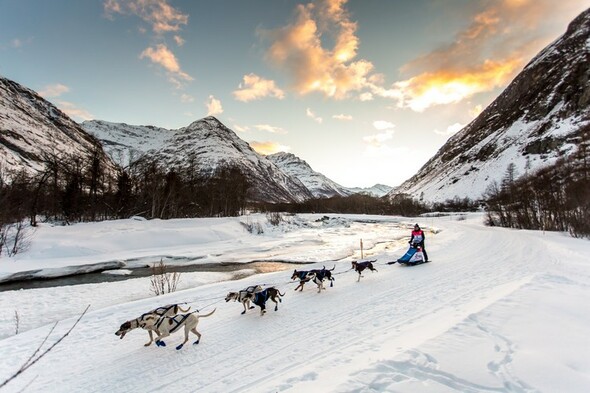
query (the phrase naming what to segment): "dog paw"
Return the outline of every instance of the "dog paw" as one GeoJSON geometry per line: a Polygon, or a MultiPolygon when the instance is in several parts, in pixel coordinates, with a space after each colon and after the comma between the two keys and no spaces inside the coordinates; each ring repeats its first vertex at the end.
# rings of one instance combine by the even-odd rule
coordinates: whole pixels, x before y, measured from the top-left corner
{"type": "Polygon", "coordinates": [[[194,345],[199,344],[200,340],[196,340],[193,344],[194,345]]]}
{"type": "Polygon", "coordinates": [[[181,344],[177,346],[176,349],[176,350],[180,350],[183,346],[183,344],[181,344]]]}
{"type": "Polygon", "coordinates": [[[160,341],[156,341],[156,344],[159,348],[160,346],[165,347],[166,345],[164,341],[158,340],[160,341]]]}

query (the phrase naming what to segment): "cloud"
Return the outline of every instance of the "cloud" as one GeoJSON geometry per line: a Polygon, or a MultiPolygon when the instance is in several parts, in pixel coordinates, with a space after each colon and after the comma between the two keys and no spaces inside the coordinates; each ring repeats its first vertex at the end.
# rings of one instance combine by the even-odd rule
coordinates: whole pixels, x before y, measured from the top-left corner
{"type": "Polygon", "coordinates": [[[454,41],[420,57],[408,63],[401,68],[403,74],[414,74],[409,77],[393,84],[392,89],[375,89],[373,93],[383,96],[388,96],[397,100],[400,107],[405,107],[419,112],[436,105],[455,103],[480,93],[503,87],[513,78],[526,62],[544,46],[562,32],[564,24],[585,8],[583,0],[566,0],[558,2],[551,0],[488,0],[470,19],[469,25],[456,34],[454,41]]]}
{"type": "Polygon", "coordinates": [[[483,111],[483,106],[480,104],[476,105],[476,106],[469,110],[469,114],[473,117],[475,118],[476,117],[483,111]]]}
{"type": "Polygon", "coordinates": [[[183,46],[185,42],[185,41],[181,36],[177,35],[175,35],[174,38],[174,40],[178,46],[183,46]]]}
{"type": "Polygon", "coordinates": [[[206,103],[207,109],[208,111],[207,116],[215,116],[220,114],[224,112],[222,106],[221,101],[215,98],[213,97],[215,96],[210,95],[207,102],[206,103]]]}
{"type": "Polygon", "coordinates": [[[59,108],[65,113],[76,120],[80,120],[85,121],[94,119],[94,116],[84,109],[79,108],[74,104],[70,102],[64,101],[57,101],[56,103],[59,108]]]}
{"type": "Polygon", "coordinates": [[[393,138],[394,131],[391,129],[387,129],[382,133],[376,134],[368,136],[363,137],[363,141],[371,146],[378,148],[382,146],[383,145],[385,141],[390,140],[393,138]]]}
{"type": "Polygon", "coordinates": [[[306,116],[309,117],[315,121],[320,124],[324,121],[323,120],[321,117],[315,115],[315,113],[309,108],[307,108],[306,111],[306,116]]]}
{"type": "Polygon", "coordinates": [[[58,97],[65,93],[69,92],[70,90],[71,89],[67,86],[62,84],[55,84],[51,85],[48,85],[43,88],[43,90],[41,90],[37,93],[42,97],[47,98],[58,97]]]}
{"type": "Polygon", "coordinates": [[[392,129],[396,126],[392,123],[387,121],[379,120],[373,122],[373,127],[378,130],[382,131],[383,130],[387,130],[392,129]]]}
{"type": "Polygon", "coordinates": [[[465,125],[459,123],[455,123],[447,127],[445,131],[440,131],[437,129],[434,130],[434,133],[444,136],[449,136],[454,134],[461,130],[465,125]]]}
{"type": "Polygon", "coordinates": [[[274,81],[261,78],[257,75],[251,73],[243,77],[243,82],[239,84],[239,89],[232,93],[238,101],[247,102],[267,97],[274,97],[282,100],[285,96],[284,91],[277,87],[274,81]]]}
{"type": "Polygon", "coordinates": [[[366,101],[370,101],[374,100],[374,98],[373,94],[369,92],[366,92],[359,95],[360,102],[361,101],[365,102],[366,101]]]}
{"type": "Polygon", "coordinates": [[[157,34],[180,31],[182,25],[187,25],[189,16],[179,11],[170,5],[167,0],[106,0],[103,4],[105,14],[109,19],[113,19],[115,14],[131,14],[136,15],[147,23],[151,25],[152,30],[157,34]]]}
{"type": "Polygon", "coordinates": [[[345,121],[349,121],[353,119],[354,118],[350,115],[340,114],[336,115],[333,115],[332,118],[338,120],[345,121]]]}
{"type": "Polygon", "coordinates": [[[284,152],[288,152],[290,149],[290,147],[282,145],[278,143],[274,142],[261,142],[253,141],[249,142],[250,146],[258,153],[264,155],[268,155],[276,153],[283,151],[284,152]]]}
{"type": "Polygon", "coordinates": [[[247,132],[251,129],[247,126],[242,126],[235,124],[234,123],[233,127],[236,131],[243,132],[247,132]]]}
{"type": "Polygon", "coordinates": [[[495,88],[505,86],[514,76],[517,70],[521,68],[524,62],[522,57],[503,59],[499,61],[486,60],[482,63],[470,69],[453,71],[440,69],[433,72],[426,72],[407,80],[395,83],[393,90],[398,92],[399,105],[420,112],[435,105],[456,103],[472,96],[477,93],[489,91],[495,88]]]}
{"type": "Polygon", "coordinates": [[[182,94],[180,97],[182,103],[190,103],[194,102],[194,97],[188,94],[182,94]]]}
{"type": "Polygon", "coordinates": [[[294,20],[289,25],[273,30],[259,30],[260,36],[269,41],[270,45],[266,52],[266,57],[269,62],[289,75],[292,80],[292,88],[299,94],[303,95],[313,92],[319,92],[328,97],[339,99],[347,98],[351,92],[362,90],[370,86],[370,74],[373,69],[373,63],[363,59],[355,60],[360,42],[356,34],[357,23],[350,20],[350,16],[344,7],[348,0],[319,0],[312,3],[296,5],[294,20]],[[323,48],[326,41],[333,45],[330,49],[323,48]]]}
{"type": "Polygon", "coordinates": [[[140,59],[148,58],[152,62],[161,66],[168,72],[169,80],[174,83],[177,87],[181,87],[183,82],[181,81],[191,81],[194,79],[182,70],[175,55],[167,48],[165,44],[158,44],[155,48],[151,47],[146,48],[140,55],[140,59]]]}
{"type": "Polygon", "coordinates": [[[288,132],[281,127],[277,127],[266,124],[259,124],[254,126],[255,128],[259,130],[264,131],[271,133],[281,134],[285,134],[288,132]]]}

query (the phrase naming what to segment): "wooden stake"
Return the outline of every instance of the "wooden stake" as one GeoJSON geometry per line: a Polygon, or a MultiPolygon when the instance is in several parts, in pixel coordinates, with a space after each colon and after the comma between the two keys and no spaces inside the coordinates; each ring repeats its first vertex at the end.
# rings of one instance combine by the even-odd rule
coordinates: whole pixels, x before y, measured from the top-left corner
{"type": "Polygon", "coordinates": [[[363,252],[363,241],[361,238],[360,243],[361,255],[361,259],[364,259],[363,252]]]}

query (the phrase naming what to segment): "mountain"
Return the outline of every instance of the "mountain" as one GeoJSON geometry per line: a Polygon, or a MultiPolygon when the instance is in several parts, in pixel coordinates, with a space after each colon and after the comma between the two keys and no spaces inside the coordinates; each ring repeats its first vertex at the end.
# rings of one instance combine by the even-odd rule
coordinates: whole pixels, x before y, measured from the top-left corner
{"type": "Polygon", "coordinates": [[[102,144],[104,149],[114,161],[122,167],[127,167],[131,162],[144,155],[149,151],[153,149],[159,149],[163,146],[174,136],[174,132],[166,129],[152,126],[136,126],[123,123],[114,123],[96,120],[82,122],[82,126],[84,130],[98,138],[102,144]]]}
{"type": "Polygon", "coordinates": [[[393,187],[381,184],[375,184],[375,185],[371,187],[361,188],[357,187],[353,188],[349,188],[347,189],[351,191],[351,193],[363,193],[370,194],[377,197],[382,197],[386,195],[392,191],[393,187]]]}
{"type": "Polygon", "coordinates": [[[0,168],[4,171],[12,172],[24,169],[29,173],[34,173],[43,169],[46,158],[53,156],[73,155],[78,157],[89,156],[95,152],[100,155],[101,159],[106,166],[113,169],[114,165],[107,155],[103,151],[101,143],[94,137],[83,130],[81,126],[70,118],[51,103],[39,96],[36,92],[8,79],[0,77],[0,168]]]}
{"type": "Polygon", "coordinates": [[[291,177],[299,179],[311,192],[315,198],[327,198],[335,196],[347,196],[353,193],[348,189],[336,183],[320,173],[313,170],[308,163],[291,153],[279,152],[266,157],[274,163],[284,172],[291,177]]]}
{"type": "Polygon", "coordinates": [[[185,168],[189,166],[196,168],[202,176],[211,176],[217,168],[225,166],[237,166],[252,184],[249,196],[251,200],[275,203],[286,202],[300,202],[314,197],[302,182],[287,175],[272,162],[256,152],[244,141],[217,119],[210,116],[192,123],[188,126],[175,130],[170,130],[148,126],[135,126],[97,121],[84,122],[82,126],[103,142],[107,150],[115,160],[127,165],[131,158],[140,156],[157,160],[169,168],[174,167],[185,168]]]}
{"type": "Polygon", "coordinates": [[[456,196],[476,199],[481,197],[492,182],[500,182],[505,175],[509,164],[513,163],[518,175],[552,164],[561,156],[573,154],[579,144],[582,129],[590,123],[590,8],[572,21],[565,34],[541,51],[510,84],[497,99],[482,112],[477,118],[451,138],[441,148],[416,174],[396,189],[394,193],[406,193],[429,202],[443,201],[456,196]]]}

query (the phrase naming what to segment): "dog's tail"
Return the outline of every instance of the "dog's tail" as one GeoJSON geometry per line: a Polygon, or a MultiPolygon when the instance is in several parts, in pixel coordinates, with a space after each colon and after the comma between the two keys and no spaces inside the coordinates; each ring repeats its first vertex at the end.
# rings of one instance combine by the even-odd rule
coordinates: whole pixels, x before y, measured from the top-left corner
{"type": "Polygon", "coordinates": [[[189,306],[186,310],[179,306],[179,310],[184,313],[185,313],[191,310],[191,306],[189,306]]]}
{"type": "Polygon", "coordinates": [[[285,296],[286,293],[281,294],[279,290],[277,288],[277,292],[281,297],[285,296]]]}
{"type": "Polygon", "coordinates": [[[335,270],[335,264],[334,267],[331,269],[328,270],[331,271],[335,270]]]}
{"type": "Polygon", "coordinates": [[[208,314],[199,315],[199,318],[202,318],[211,316],[216,310],[216,308],[208,314]]]}

